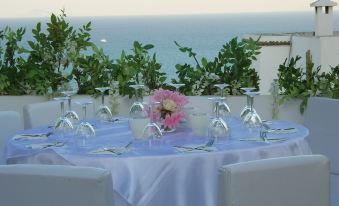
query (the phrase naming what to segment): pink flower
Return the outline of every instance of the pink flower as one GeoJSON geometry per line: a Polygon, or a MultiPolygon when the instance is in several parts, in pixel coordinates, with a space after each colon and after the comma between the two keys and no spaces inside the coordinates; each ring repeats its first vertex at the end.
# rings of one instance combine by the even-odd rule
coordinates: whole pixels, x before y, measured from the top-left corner
{"type": "Polygon", "coordinates": [[[184,113],[182,112],[176,112],[178,113],[168,114],[167,114],[163,122],[164,127],[167,128],[174,128],[178,127],[180,122],[184,117],[184,113]]]}
{"type": "Polygon", "coordinates": [[[171,91],[162,89],[157,89],[159,90],[155,90],[154,95],[150,98],[154,101],[156,101],[160,102],[160,106],[157,108],[157,112],[155,113],[161,113],[159,114],[163,119],[163,124],[165,128],[173,128],[178,127],[180,122],[184,117],[184,113],[181,111],[183,108],[188,102],[188,98],[185,96],[176,92],[171,91]]]}

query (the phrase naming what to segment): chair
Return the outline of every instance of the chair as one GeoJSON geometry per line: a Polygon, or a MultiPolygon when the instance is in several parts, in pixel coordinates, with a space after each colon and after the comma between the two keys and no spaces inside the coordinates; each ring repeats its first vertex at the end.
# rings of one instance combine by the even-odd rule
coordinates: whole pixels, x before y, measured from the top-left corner
{"type": "Polygon", "coordinates": [[[22,124],[21,120],[20,115],[18,112],[12,111],[0,111],[0,164],[4,164],[5,162],[4,156],[5,150],[5,139],[15,134],[18,130],[22,129],[22,124]]]}
{"type": "Polygon", "coordinates": [[[112,206],[117,205],[115,206],[126,205],[124,204],[114,204],[114,198],[115,200],[113,189],[111,173],[107,170],[96,168],[56,165],[2,165],[0,168],[0,193],[1,205],[12,206],[18,205],[37,206],[112,206]]]}
{"type": "MultiPolygon", "coordinates": [[[[60,115],[60,102],[56,101],[49,101],[47,102],[36,103],[25,105],[23,108],[24,121],[25,129],[28,129],[44,125],[54,125],[55,122],[60,115]]],[[[82,113],[81,106],[75,103],[72,103],[72,109],[74,109],[80,117],[82,117],[82,113]]],[[[87,109],[87,113],[88,117],[89,117],[93,116],[94,112],[94,106],[92,107],[88,107],[87,109]]],[[[68,109],[67,104],[65,101],[65,111],[68,109]]]]}
{"type": "Polygon", "coordinates": [[[260,160],[247,162],[224,166],[219,171],[219,206],[297,206],[330,206],[330,188],[329,161],[325,156],[319,155],[310,155],[308,156],[297,156],[260,160]]]}
{"type": "Polygon", "coordinates": [[[339,100],[326,98],[313,97],[309,99],[307,108],[305,112],[305,119],[304,123],[306,127],[310,130],[310,134],[308,138],[309,143],[313,153],[326,155],[331,161],[332,187],[332,202],[333,206],[339,206],[339,140],[339,100]]]}

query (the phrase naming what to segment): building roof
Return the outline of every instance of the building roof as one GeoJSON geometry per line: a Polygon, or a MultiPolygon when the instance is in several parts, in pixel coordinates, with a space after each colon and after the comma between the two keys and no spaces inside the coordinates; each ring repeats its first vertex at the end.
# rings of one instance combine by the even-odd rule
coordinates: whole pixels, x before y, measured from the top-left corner
{"type": "Polygon", "coordinates": [[[326,6],[330,6],[334,7],[332,6],[337,6],[337,3],[333,1],[329,0],[319,0],[317,1],[316,1],[310,4],[311,7],[321,7],[326,6]]]}

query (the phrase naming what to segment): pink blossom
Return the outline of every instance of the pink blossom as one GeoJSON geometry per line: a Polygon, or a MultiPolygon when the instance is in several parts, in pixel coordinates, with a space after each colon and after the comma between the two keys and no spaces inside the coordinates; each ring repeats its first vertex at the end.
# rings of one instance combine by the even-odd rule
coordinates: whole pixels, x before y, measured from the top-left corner
{"type": "Polygon", "coordinates": [[[176,92],[171,91],[162,89],[157,89],[159,90],[155,90],[154,95],[150,98],[154,101],[156,101],[160,102],[160,106],[157,108],[157,112],[154,113],[157,114],[156,118],[157,116],[158,118],[158,112],[159,114],[163,119],[163,123],[164,127],[169,128],[173,128],[178,127],[180,122],[184,117],[184,113],[181,111],[183,108],[188,102],[188,98],[185,96],[176,92]]]}
{"type": "Polygon", "coordinates": [[[180,122],[184,117],[184,113],[182,112],[178,112],[171,114],[167,114],[165,117],[164,121],[163,119],[163,124],[165,128],[174,128],[178,127],[180,122]]]}

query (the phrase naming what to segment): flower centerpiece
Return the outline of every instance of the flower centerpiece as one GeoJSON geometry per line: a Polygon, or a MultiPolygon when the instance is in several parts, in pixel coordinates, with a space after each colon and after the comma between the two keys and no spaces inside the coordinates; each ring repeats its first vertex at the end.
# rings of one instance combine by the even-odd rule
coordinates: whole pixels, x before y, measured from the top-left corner
{"type": "Polygon", "coordinates": [[[161,122],[164,129],[166,130],[170,130],[174,129],[178,127],[180,122],[185,116],[184,112],[182,110],[184,106],[188,103],[188,98],[185,96],[176,92],[171,91],[162,89],[157,89],[159,90],[155,90],[154,94],[151,98],[155,101],[160,102],[160,104],[156,109],[156,117],[152,118],[156,118],[160,115],[161,122]]]}

